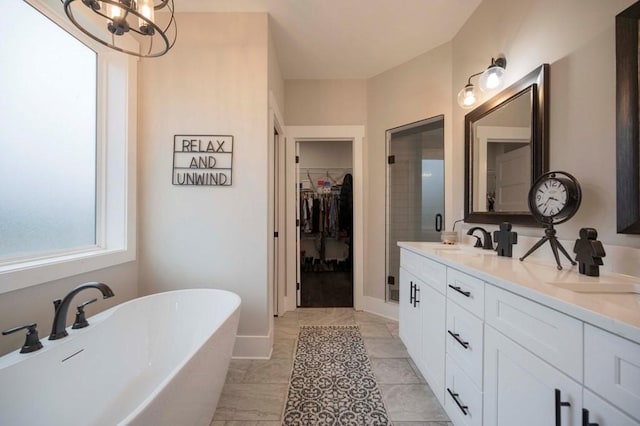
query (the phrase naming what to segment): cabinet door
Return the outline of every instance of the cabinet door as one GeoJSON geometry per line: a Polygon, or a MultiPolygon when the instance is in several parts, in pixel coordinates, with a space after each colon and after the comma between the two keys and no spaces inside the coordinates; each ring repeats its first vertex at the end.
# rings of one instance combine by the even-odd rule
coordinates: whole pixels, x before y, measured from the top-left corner
{"type": "Polygon", "coordinates": [[[420,331],[421,324],[420,321],[420,308],[419,303],[415,303],[414,299],[416,292],[415,290],[418,286],[418,279],[412,274],[401,268],[400,269],[399,319],[399,336],[405,345],[410,356],[415,360],[417,359],[421,348],[420,331]]]}
{"type": "Polygon", "coordinates": [[[582,387],[577,383],[491,327],[485,324],[485,357],[484,424],[496,426],[529,426],[552,425],[574,426],[580,424],[582,403],[582,387]],[[559,391],[559,400],[556,401],[556,392],[559,391]],[[559,415],[560,423],[556,423],[559,415]]]}
{"type": "Polygon", "coordinates": [[[434,393],[442,404],[444,401],[445,363],[445,354],[446,340],[445,336],[446,320],[445,308],[446,304],[445,296],[437,291],[429,285],[423,284],[419,286],[419,291],[417,296],[420,307],[421,314],[422,334],[422,347],[418,365],[434,393]]]}
{"type": "Polygon", "coordinates": [[[585,388],[583,398],[583,403],[585,411],[583,413],[583,418],[584,424],[596,424],[599,426],[638,426],[640,423],[636,421],[594,394],[585,388]]]}

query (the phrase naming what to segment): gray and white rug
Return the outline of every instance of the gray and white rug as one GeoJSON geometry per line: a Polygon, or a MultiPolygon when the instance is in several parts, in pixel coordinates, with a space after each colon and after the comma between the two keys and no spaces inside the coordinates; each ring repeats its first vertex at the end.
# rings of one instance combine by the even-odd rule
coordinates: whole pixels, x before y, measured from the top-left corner
{"type": "Polygon", "coordinates": [[[283,420],[284,425],[390,425],[382,397],[374,376],[364,343],[357,326],[303,326],[300,330],[294,363],[283,420]]]}

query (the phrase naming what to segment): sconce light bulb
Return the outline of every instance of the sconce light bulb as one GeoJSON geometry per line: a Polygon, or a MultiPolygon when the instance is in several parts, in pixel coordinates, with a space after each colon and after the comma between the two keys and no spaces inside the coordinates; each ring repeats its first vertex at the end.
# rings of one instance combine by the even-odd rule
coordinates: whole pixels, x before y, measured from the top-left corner
{"type": "Polygon", "coordinates": [[[496,73],[493,72],[488,75],[486,84],[488,89],[494,89],[499,86],[500,82],[500,80],[496,74],[496,73]]]}
{"type": "Polygon", "coordinates": [[[476,102],[477,98],[474,85],[469,83],[458,93],[457,100],[459,105],[463,108],[467,109],[473,106],[476,102]]]}
{"type": "Polygon", "coordinates": [[[491,65],[484,71],[480,77],[479,82],[480,89],[484,92],[490,91],[502,88],[504,82],[504,78],[503,78],[505,70],[506,62],[504,58],[501,57],[496,60],[492,60],[491,65]]]}

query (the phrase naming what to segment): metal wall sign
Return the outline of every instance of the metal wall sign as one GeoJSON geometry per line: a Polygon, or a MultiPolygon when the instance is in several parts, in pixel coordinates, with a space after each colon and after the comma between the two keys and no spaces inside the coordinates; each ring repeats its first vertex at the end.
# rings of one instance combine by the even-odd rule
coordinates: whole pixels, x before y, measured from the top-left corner
{"type": "Polygon", "coordinates": [[[173,147],[173,174],[172,181],[173,185],[196,186],[231,186],[232,178],[233,136],[227,135],[175,135],[173,147]]]}

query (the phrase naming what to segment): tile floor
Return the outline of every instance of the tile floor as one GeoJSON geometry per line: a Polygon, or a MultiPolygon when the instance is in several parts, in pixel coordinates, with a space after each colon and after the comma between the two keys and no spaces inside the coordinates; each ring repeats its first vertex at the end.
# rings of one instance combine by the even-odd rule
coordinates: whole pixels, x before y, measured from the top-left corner
{"type": "Polygon", "coordinates": [[[357,324],[363,337],[385,404],[390,420],[397,426],[451,426],[446,414],[408,355],[404,346],[398,337],[398,327],[397,322],[364,312],[357,312],[350,308],[302,308],[275,319],[275,342],[271,360],[232,360],[221,396],[211,426],[274,426],[282,424],[282,417],[293,360],[296,340],[300,325],[348,325],[357,324]]]}

